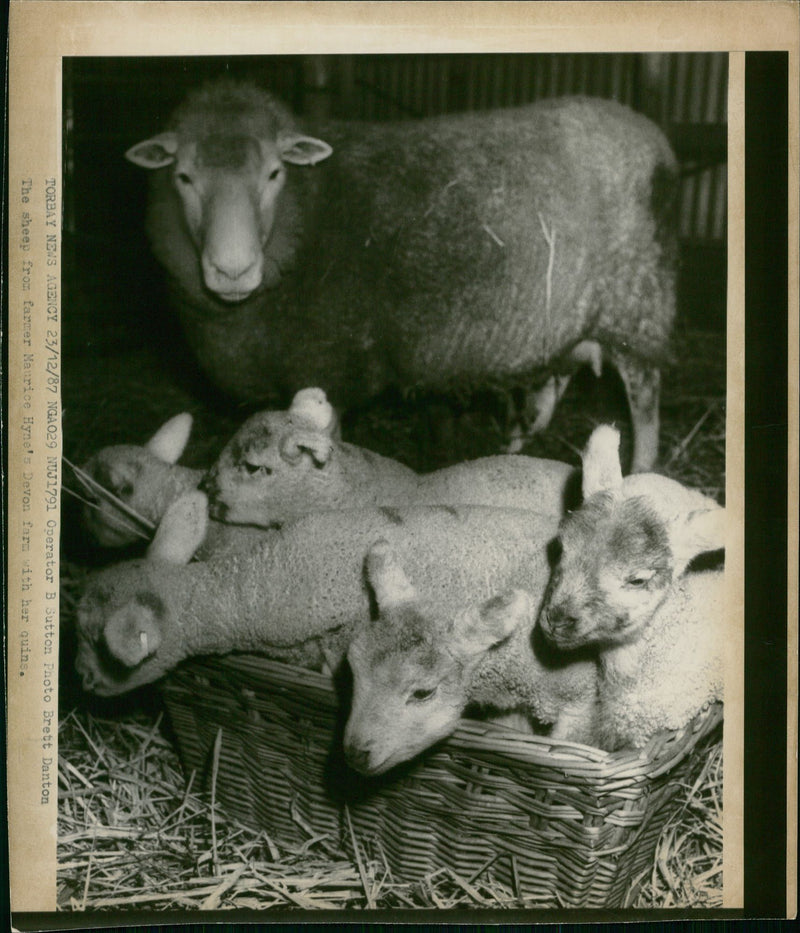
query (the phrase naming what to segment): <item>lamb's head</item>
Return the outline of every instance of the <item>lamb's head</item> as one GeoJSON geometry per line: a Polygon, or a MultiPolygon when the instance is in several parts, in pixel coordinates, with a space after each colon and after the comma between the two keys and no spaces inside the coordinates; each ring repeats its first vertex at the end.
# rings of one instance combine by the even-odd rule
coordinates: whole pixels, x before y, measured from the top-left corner
{"type": "Polygon", "coordinates": [[[187,564],[205,536],[207,524],[207,501],[202,493],[193,491],[180,498],[167,511],[145,558],[126,562],[101,570],[90,577],[79,602],[76,617],[77,643],[76,667],[85,689],[103,696],[117,695],[156,680],[182,660],[188,652],[180,621],[180,608],[173,604],[175,589],[171,584],[171,566],[187,564]]]}
{"type": "Polygon", "coordinates": [[[697,556],[724,548],[725,511],[713,500],[661,475],[638,474],[622,479],[619,461],[619,433],[604,425],[593,432],[583,458],[583,506],[565,517],[552,548],[554,565],[539,620],[544,635],[559,648],[570,649],[589,644],[609,645],[626,643],[635,639],[670,593],[674,583],[697,556]]]}
{"type": "Polygon", "coordinates": [[[118,445],[104,448],[90,458],[81,470],[123,504],[121,508],[106,498],[93,486],[84,482],[84,497],[89,501],[83,512],[83,521],[90,533],[98,543],[105,547],[122,547],[132,544],[143,536],[141,522],[137,521],[137,515],[150,525],[157,525],[166,509],[191,482],[191,473],[175,466],[188,441],[192,425],[192,415],[182,413],[168,420],[144,446],[118,445]]]}
{"type": "Polygon", "coordinates": [[[203,488],[209,493],[211,516],[227,523],[256,525],[262,527],[278,524],[318,508],[330,506],[341,479],[334,454],[338,430],[338,420],[322,389],[310,388],[297,392],[288,411],[263,412],[249,418],[227,445],[203,482],[203,488]]]}
{"type": "Polygon", "coordinates": [[[274,98],[252,86],[224,80],[206,85],[189,97],[173,116],[170,130],[135,145],[125,155],[133,163],[147,169],[168,168],[183,211],[185,222],[199,252],[203,281],[210,292],[223,302],[234,303],[244,300],[261,287],[275,285],[280,275],[280,259],[285,246],[276,230],[288,165],[312,165],[326,158],[333,151],[326,142],[297,133],[291,115],[274,98]]]}
{"type": "Polygon", "coordinates": [[[379,617],[358,630],[350,644],[347,657],[353,674],[353,701],[344,736],[345,756],[352,767],[363,774],[381,774],[397,764],[410,759],[453,731],[468,701],[471,678],[480,661],[491,648],[506,640],[522,622],[530,622],[531,602],[526,592],[517,590],[476,607],[463,608],[455,613],[436,612],[424,599],[419,598],[385,539],[372,546],[366,561],[367,576],[375,594],[379,617]]]}

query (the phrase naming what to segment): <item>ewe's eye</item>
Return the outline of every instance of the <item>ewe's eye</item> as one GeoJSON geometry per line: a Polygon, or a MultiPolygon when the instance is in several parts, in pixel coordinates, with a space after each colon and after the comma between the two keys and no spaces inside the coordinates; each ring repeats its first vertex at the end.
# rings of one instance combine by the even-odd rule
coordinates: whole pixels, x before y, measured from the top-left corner
{"type": "Polygon", "coordinates": [[[243,461],[243,466],[247,474],[251,476],[258,475],[271,475],[273,471],[271,467],[251,463],[247,461],[243,461]]]}
{"type": "Polygon", "coordinates": [[[277,179],[281,172],[281,168],[277,167],[272,171],[268,177],[270,181],[277,179]]]}
{"type": "Polygon", "coordinates": [[[435,693],[437,688],[434,687],[429,689],[422,688],[416,690],[411,693],[407,701],[408,703],[415,702],[422,702],[431,698],[435,693]]]}
{"type": "Polygon", "coordinates": [[[133,485],[129,482],[123,482],[116,488],[115,492],[118,498],[125,499],[129,498],[133,492],[133,485]]]}
{"type": "Polygon", "coordinates": [[[189,176],[184,172],[180,172],[175,176],[179,182],[184,185],[191,185],[191,180],[189,176]]]}

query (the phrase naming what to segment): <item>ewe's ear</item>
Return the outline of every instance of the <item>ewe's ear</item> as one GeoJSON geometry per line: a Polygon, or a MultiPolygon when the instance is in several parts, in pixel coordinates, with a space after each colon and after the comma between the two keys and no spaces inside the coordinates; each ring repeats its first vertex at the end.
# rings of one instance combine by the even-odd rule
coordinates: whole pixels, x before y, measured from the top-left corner
{"type": "Polygon", "coordinates": [[[290,418],[294,421],[301,422],[310,428],[332,436],[337,424],[336,415],[323,390],[318,388],[309,388],[298,391],[295,395],[288,411],[290,418]]]}
{"type": "Polygon", "coordinates": [[[673,575],[676,577],[683,573],[692,560],[702,554],[725,549],[726,513],[723,507],[710,508],[679,514],[666,521],[670,544],[675,560],[673,575]]]}
{"type": "Polygon", "coordinates": [[[177,564],[187,564],[205,538],[208,522],[208,500],[205,494],[198,490],[192,490],[179,498],[169,506],[162,519],[147,553],[148,559],[155,559],[177,564]]]}
{"type": "Polygon", "coordinates": [[[590,437],[582,457],[583,469],[582,489],[584,501],[597,492],[619,487],[622,483],[622,475],[619,454],[620,435],[617,429],[608,425],[601,425],[595,429],[590,437]]]}
{"type": "Polygon", "coordinates": [[[133,668],[157,651],[161,642],[161,635],[155,610],[139,601],[134,601],[111,613],[104,628],[103,635],[108,649],[112,656],[126,667],[133,668]]]}
{"type": "Polygon", "coordinates": [[[283,459],[291,464],[296,464],[304,453],[308,453],[317,466],[323,466],[330,460],[333,450],[333,444],[330,436],[323,432],[295,430],[290,432],[280,442],[280,452],[283,459]]]}
{"type": "Polygon", "coordinates": [[[177,135],[173,132],[166,132],[136,144],[125,153],[125,157],[134,164],[146,169],[158,169],[166,166],[174,162],[178,146],[177,135]]]}
{"type": "Polygon", "coordinates": [[[168,420],[165,424],[161,426],[145,445],[146,449],[155,456],[167,463],[173,465],[178,461],[186,446],[191,432],[193,420],[189,413],[181,413],[168,420]]]}
{"type": "Polygon", "coordinates": [[[388,541],[382,538],[377,540],[371,547],[366,558],[366,570],[367,578],[373,590],[380,611],[392,606],[413,602],[417,597],[417,592],[407,577],[388,541]]]}
{"type": "Polygon", "coordinates": [[[524,622],[531,617],[532,608],[530,596],[525,590],[515,589],[493,598],[478,607],[471,607],[460,614],[454,622],[454,644],[450,647],[465,657],[474,657],[482,654],[504,641],[524,622]]]}
{"type": "Polygon", "coordinates": [[[322,140],[312,137],[295,134],[282,134],[278,141],[278,148],[282,160],[296,165],[314,165],[329,157],[333,151],[332,147],[322,140]]]}

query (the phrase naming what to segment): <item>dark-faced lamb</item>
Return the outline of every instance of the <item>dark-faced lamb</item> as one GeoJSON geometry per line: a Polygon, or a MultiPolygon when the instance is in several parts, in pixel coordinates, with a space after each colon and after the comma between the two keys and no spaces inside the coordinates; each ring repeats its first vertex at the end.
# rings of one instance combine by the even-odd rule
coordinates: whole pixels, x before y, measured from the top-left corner
{"type": "Polygon", "coordinates": [[[561,515],[572,500],[578,472],[564,463],[519,455],[486,457],[420,475],[399,462],[338,439],[333,411],[321,389],[306,389],[298,393],[287,412],[265,412],[252,416],[230,441],[202,484],[209,497],[212,516],[221,521],[270,527],[314,511],[372,506],[451,505],[483,505],[529,509],[561,515]]]}
{"type": "Polygon", "coordinates": [[[724,570],[714,560],[725,544],[725,511],[712,499],[663,476],[642,474],[622,478],[618,453],[619,433],[604,425],[593,432],[583,458],[584,505],[564,519],[556,544],[559,552],[539,622],[544,636],[561,651],[595,649],[600,663],[598,722],[598,742],[604,747],[642,746],[660,730],[679,729],[709,703],[723,699],[723,657],[726,641],[724,570]]]}
{"type": "Polygon", "coordinates": [[[164,267],[182,326],[203,370],[227,393],[247,401],[285,400],[304,385],[324,385],[338,409],[347,409],[391,386],[449,392],[489,385],[530,392],[525,415],[538,429],[545,427],[571,370],[588,361],[597,370],[603,358],[617,367],[627,391],[633,428],[633,470],[649,469],[658,454],[660,368],[668,355],[675,308],[675,233],[671,219],[677,166],[665,137],[650,120],[611,100],[576,98],[547,100],[523,107],[391,123],[332,123],[319,129],[325,140],[302,133],[290,112],[271,95],[252,86],[221,80],[196,90],[174,114],[167,130],[130,148],[127,158],[152,172],[147,227],[153,250],[164,267]]]}
{"type": "Polygon", "coordinates": [[[134,544],[142,535],[140,518],[152,529],[157,526],[169,506],[186,492],[197,487],[203,475],[202,471],[190,469],[177,464],[188,442],[192,426],[192,416],[186,412],[169,419],[144,445],[115,445],[103,448],[86,462],[77,475],[84,488],[84,496],[88,501],[82,512],[84,524],[93,538],[104,547],[123,547],[134,544]],[[103,490],[111,493],[115,500],[104,497],[103,490]],[[88,482],[82,479],[81,473],[88,477],[88,482]]]}
{"type": "Polygon", "coordinates": [[[466,507],[383,508],[315,513],[262,534],[261,542],[221,557],[187,563],[206,534],[206,501],[203,493],[194,490],[175,502],[162,521],[148,557],[102,569],[89,578],[77,611],[78,654],[76,664],[87,689],[111,696],[158,679],[183,659],[198,654],[222,654],[234,651],[259,651],[273,658],[312,667],[341,660],[355,625],[371,621],[371,597],[364,575],[364,557],[376,540],[385,538],[438,612],[453,614],[466,604],[479,604],[493,595],[515,587],[527,590],[537,608],[548,577],[546,544],[558,528],[558,517],[519,510],[466,507]]]}
{"type": "MultiPolygon", "coordinates": [[[[251,417],[234,436],[208,474],[178,465],[191,430],[191,416],[185,413],[168,420],[145,445],[117,445],[103,449],[86,463],[82,472],[122,503],[122,507],[104,498],[101,491],[90,485],[85,488],[90,500],[83,513],[87,528],[98,543],[107,547],[128,546],[142,536],[136,516],[144,518],[150,528],[157,526],[168,507],[185,492],[200,485],[209,494],[212,518],[226,523],[268,528],[313,511],[378,505],[401,506],[431,504],[450,505],[469,504],[524,508],[561,515],[575,496],[577,470],[557,461],[519,456],[486,457],[420,476],[401,463],[339,440],[338,418],[321,390],[310,388],[299,391],[287,411],[265,411],[251,417]]],[[[210,526],[216,542],[220,533],[216,520],[210,526]]]]}
{"type": "Polygon", "coordinates": [[[533,642],[537,598],[522,589],[514,589],[472,605],[467,602],[455,611],[417,593],[387,541],[378,541],[370,550],[366,562],[367,577],[374,591],[379,614],[375,621],[358,627],[347,651],[353,678],[353,701],[344,736],[344,752],[351,767],[365,774],[378,775],[411,758],[453,732],[465,710],[471,705],[494,717],[518,713],[531,730],[547,732],[553,740],[591,741],[594,735],[597,668],[593,660],[570,657],[566,661],[545,644],[533,642]]]}

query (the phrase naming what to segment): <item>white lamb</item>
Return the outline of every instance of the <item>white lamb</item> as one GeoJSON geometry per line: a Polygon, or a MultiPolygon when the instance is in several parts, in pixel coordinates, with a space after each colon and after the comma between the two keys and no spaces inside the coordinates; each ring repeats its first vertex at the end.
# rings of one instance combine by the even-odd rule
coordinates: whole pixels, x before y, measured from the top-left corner
{"type": "Polygon", "coordinates": [[[343,740],[346,758],[355,771],[376,776],[413,757],[454,731],[465,710],[472,705],[495,720],[529,731],[547,732],[554,740],[591,741],[596,698],[596,664],[593,658],[581,658],[573,653],[566,659],[533,635],[540,594],[531,575],[529,589],[513,588],[475,604],[465,588],[460,605],[443,606],[435,585],[417,591],[387,540],[375,541],[367,556],[366,573],[375,596],[379,618],[356,628],[347,653],[353,676],[353,701],[343,740]]]}
{"type": "Polygon", "coordinates": [[[104,547],[128,546],[141,536],[131,512],[142,517],[152,526],[157,526],[169,506],[185,493],[200,486],[209,494],[211,517],[226,523],[269,528],[312,512],[379,505],[403,507],[409,505],[484,505],[530,509],[560,516],[574,497],[578,471],[558,461],[520,456],[484,457],[421,476],[397,461],[340,440],[337,416],[321,389],[309,388],[297,392],[288,410],[260,412],[248,419],[232,438],[207,476],[178,464],[191,433],[192,417],[186,412],[168,420],[144,446],[120,445],[103,448],[84,465],[84,472],[119,499],[129,512],[88,491],[93,503],[84,510],[84,520],[91,534],[104,547]]]}
{"type": "Polygon", "coordinates": [[[723,653],[726,635],[724,608],[724,570],[713,559],[725,546],[725,510],[713,500],[661,475],[639,474],[622,478],[618,453],[619,433],[604,425],[593,432],[583,458],[583,506],[563,519],[556,545],[557,557],[539,621],[544,636],[563,652],[595,647],[600,664],[597,744],[608,749],[644,745],[657,731],[681,728],[706,705],[723,698],[723,653]]]}
{"type": "Polygon", "coordinates": [[[401,463],[339,439],[335,415],[322,389],[308,387],[297,394],[287,412],[263,412],[250,417],[228,444],[202,484],[209,497],[212,516],[221,521],[270,527],[315,511],[373,506],[446,505],[486,505],[549,512],[560,516],[571,501],[578,472],[565,463],[547,459],[505,455],[484,457],[420,475],[401,463]]]}

